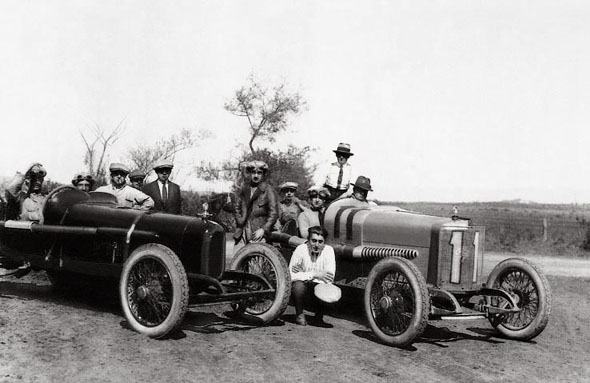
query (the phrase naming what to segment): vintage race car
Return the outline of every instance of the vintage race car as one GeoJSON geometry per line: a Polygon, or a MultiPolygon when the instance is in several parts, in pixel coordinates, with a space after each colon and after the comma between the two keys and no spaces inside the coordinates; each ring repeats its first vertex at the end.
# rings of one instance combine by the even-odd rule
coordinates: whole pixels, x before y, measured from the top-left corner
{"type": "MultiPolygon", "coordinates": [[[[364,311],[370,327],[380,341],[393,346],[404,347],[422,334],[429,319],[461,319],[488,318],[492,326],[505,336],[512,339],[529,340],[540,334],[547,325],[551,310],[551,291],[547,280],[540,268],[530,261],[519,258],[506,259],[494,267],[484,284],[482,278],[485,231],[482,226],[473,226],[469,220],[454,216],[449,218],[427,215],[386,206],[360,205],[349,198],[333,202],[326,210],[324,224],[329,234],[326,243],[334,248],[336,259],[335,283],[344,289],[364,289],[364,311]]],[[[301,238],[281,233],[273,233],[273,240],[280,243],[287,258],[291,255],[285,248],[291,248],[303,242],[301,238]]]]}
{"type": "Polygon", "coordinates": [[[89,276],[118,280],[120,300],[125,317],[130,327],[139,332],[155,338],[163,337],[180,326],[187,309],[201,304],[228,303],[245,319],[256,324],[266,324],[281,315],[288,305],[291,289],[290,278],[285,260],[277,250],[267,245],[246,245],[232,260],[228,271],[225,266],[225,233],[221,226],[203,217],[190,217],[118,208],[115,196],[103,193],[87,193],[67,187],[61,187],[49,193],[44,209],[44,223],[8,220],[0,221],[0,267],[7,269],[25,266],[46,271],[52,283],[63,288],[72,288],[76,282],[89,276]]]}

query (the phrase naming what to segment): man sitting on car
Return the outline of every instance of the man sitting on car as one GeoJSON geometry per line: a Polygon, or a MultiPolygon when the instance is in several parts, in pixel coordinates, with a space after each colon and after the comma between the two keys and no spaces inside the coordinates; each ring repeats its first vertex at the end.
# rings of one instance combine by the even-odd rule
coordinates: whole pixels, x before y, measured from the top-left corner
{"type": "Polygon", "coordinates": [[[353,187],[352,194],[347,196],[343,196],[333,202],[331,206],[340,206],[363,207],[367,207],[371,205],[367,200],[368,192],[373,190],[371,187],[370,178],[360,175],[357,179],[355,183],[350,183],[353,187]]]}
{"type": "Polygon", "coordinates": [[[40,163],[33,163],[24,175],[18,172],[10,182],[6,189],[6,197],[8,202],[9,210],[13,211],[11,218],[16,218],[19,220],[28,221],[43,222],[43,209],[46,197],[42,193],[42,185],[47,172],[40,163]]]}
{"type": "Polygon", "coordinates": [[[109,168],[111,180],[111,184],[99,187],[95,192],[102,192],[111,194],[117,197],[119,207],[131,208],[143,210],[149,210],[153,208],[154,202],[151,197],[140,191],[126,184],[126,178],[129,173],[128,167],[120,163],[112,163],[109,168]]]}
{"type": "Polygon", "coordinates": [[[327,188],[319,186],[312,186],[307,190],[310,208],[304,208],[298,217],[298,225],[300,236],[307,239],[308,237],[308,228],[315,226],[323,226],[323,218],[325,207],[325,203],[330,197],[330,193],[327,188]]]}

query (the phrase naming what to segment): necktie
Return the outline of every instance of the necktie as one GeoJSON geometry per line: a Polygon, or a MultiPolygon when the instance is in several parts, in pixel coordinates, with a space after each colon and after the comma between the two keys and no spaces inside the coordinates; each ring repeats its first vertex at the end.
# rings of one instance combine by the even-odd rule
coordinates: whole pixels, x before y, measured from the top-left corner
{"type": "Polygon", "coordinates": [[[343,177],[343,168],[344,167],[340,166],[339,174],[337,184],[336,189],[340,189],[343,177]]]}
{"type": "Polygon", "coordinates": [[[165,202],[167,201],[168,196],[166,183],[165,182],[162,186],[162,201],[165,202]]]}

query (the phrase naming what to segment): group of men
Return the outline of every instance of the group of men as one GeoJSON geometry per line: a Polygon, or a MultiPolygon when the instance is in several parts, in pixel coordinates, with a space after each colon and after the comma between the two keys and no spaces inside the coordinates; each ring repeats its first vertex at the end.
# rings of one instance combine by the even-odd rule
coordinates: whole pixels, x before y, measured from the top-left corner
{"type": "MultiPolygon", "coordinates": [[[[369,177],[360,176],[352,183],[352,168],[348,161],[353,154],[348,143],[340,143],[335,151],[336,161],[330,164],[324,184],[310,187],[307,191],[307,202],[300,201],[295,195],[299,185],[291,181],[287,181],[278,186],[282,199],[272,186],[266,182],[268,165],[262,161],[251,161],[243,164],[244,183],[239,191],[235,207],[236,230],[234,236],[236,245],[257,242],[270,241],[271,231],[280,230],[306,238],[307,242],[295,248],[289,267],[293,283],[293,296],[296,309],[296,323],[303,326],[307,323],[303,313],[304,301],[311,299],[316,300],[316,315],[313,322],[320,326],[328,326],[323,320],[323,305],[312,292],[316,290],[317,284],[333,284],[335,272],[334,250],[325,243],[328,235],[323,225],[324,212],[328,203],[362,206],[367,204],[367,193],[372,190],[369,177]]],[[[121,163],[113,163],[109,165],[110,184],[99,187],[94,191],[115,195],[118,207],[159,211],[172,214],[181,214],[181,198],[180,187],[169,179],[174,165],[172,161],[163,158],[152,166],[158,179],[144,185],[145,174],[137,169],[131,172],[127,166],[121,163]]],[[[14,217],[21,220],[43,222],[43,209],[45,198],[41,192],[43,181],[47,173],[41,163],[33,163],[24,174],[18,173],[6,189],[7,200],[11,206],[15,206],[14,217]]],[[[85,192],[93,191],[95,181],[90,174],[76,174],[72,180],[74,187],[85,192]]]]}

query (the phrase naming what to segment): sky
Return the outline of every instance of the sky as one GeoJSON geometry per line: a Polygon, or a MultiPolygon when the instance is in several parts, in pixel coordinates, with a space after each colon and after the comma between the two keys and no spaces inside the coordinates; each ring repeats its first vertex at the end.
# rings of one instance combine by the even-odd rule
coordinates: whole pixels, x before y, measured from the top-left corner
{"type": "Polygon", "coordinates": [[[590,33],[590,3],[583,1],[471,1],[231,1],[7,1],[0,2],[0,175],[9,176],[37,160],[47,168],[49,178],[66,183],[83,168],[84,147],[79,132],[89,135],[94,125],[109,130],[122,123],[126,130],[111,150],[109,161],[128,163],[127,151],[187,129],[211,131],[214,135],[176,157],[177,180],[183,188],[213,188],[197,181],[188,170],[201,161],[220,162],[239,153],[238,145],[247,143],[247,122],[222,108],[251,74],[268,86],[283,83],[303,96],[308,107],[290,121],[289,130],[278,139],[277,148],[291,144],[316,148],[310,161],[321,166],[335,159],[332,151],[341,142],[351,143],[353,172],[371,177],[374,198],[393,201],[493,201],[517,199],[550,203],[590,203],[590,182],[586,176],[590,162],[590,51],[586,40],[590,33]]]}

